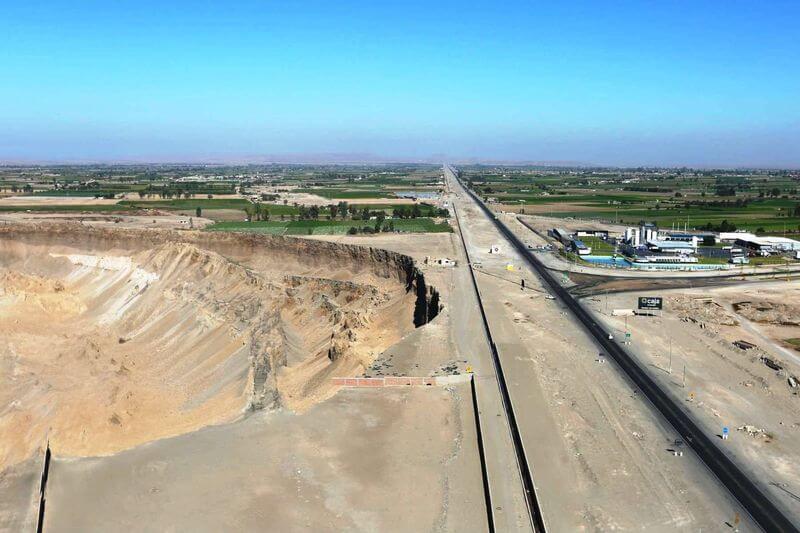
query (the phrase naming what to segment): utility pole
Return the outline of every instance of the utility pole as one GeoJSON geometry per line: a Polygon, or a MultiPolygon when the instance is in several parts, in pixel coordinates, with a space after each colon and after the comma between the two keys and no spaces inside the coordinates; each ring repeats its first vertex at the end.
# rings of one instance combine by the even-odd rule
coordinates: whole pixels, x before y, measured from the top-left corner
{"type": "Polygon", "coordinates": [[[669,366],[668,373],[671,374],[672,362],[672,343],[671,338],[670,336],[669,343],[669,366]]]}
{"type": "Polygon", "coordinates": [[[683,368],[683,388],[685,388],[686,380],[686,366],[684,363],[683,368]]]}

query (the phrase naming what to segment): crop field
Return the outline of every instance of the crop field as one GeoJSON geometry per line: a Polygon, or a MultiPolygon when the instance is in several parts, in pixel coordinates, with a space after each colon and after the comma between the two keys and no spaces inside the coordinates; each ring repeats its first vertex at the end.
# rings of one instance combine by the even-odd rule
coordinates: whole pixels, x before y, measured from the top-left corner
{"type": "Polygon", "coordinates": [[[742,229],[764,234],[800,234],[800,173],[793,171],[762,171],[623,169],[584,169],[556,170],[519,167],[511,168],[489,168],[474,167],[465,169],[465,177],[482,196],[493,201],[496,209],[566,218],[571,217],[634,225],[642,221],[655,222],[659,227],[701,230],[742,229]]]}
{"type": "MultiPolygon", "coordinates": [[[[296,221],[264,221],[242,222],[220,222],[207,227],[207,231],[234,231],[263,233],[281,235],[321,235],[346,234],[353,227],[374,229],[375,221],[343,220],[298,220],[296,221]]],[[[420,233],[428,233],[449,232],[453,230],[447,222],[437,223],[431,218],[418,218],[417,219],[387,220],[384,224],[390,222],[394,223],[394,231],[420,233]]]]}
{"type": "Polygon", "coordinates": [[[242,209],[253,205],[249,200],[236,198],[214,199],[200,198],[202,199],[184,199],[164,200],[142,201],[128,200],[119,202],[119,205],[128,207],[170,210],[193,210],[197,208],[213,210],[214,209],[242,209]]]}
{"type": "Polygon", "coordinates": [[[387,191],[378,188],[363,190],[328,188],[302,188],[295,191],[310,194],[332,199],[353,199],[376,198],[390,198],[394,195],[387,191]]]}

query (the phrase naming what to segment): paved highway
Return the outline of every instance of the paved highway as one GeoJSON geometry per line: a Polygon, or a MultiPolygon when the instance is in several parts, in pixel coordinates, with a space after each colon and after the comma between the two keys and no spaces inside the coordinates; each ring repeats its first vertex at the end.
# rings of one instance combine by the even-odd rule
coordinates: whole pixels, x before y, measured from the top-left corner
{"type": "MultiPolygon", "coordinates": [[[[473,192],[464,187],[468,194],[493,222],[500,232],[551,289],[554,295],[559,298],[597,342],[615,361],[631,380],[691,447],[705,464],[766,532],[799,532],[798,528],[774,503],[762,490],[758,481],[750,479],[698,426],[689,414],[684,411],[675,402],[620,345],[610,339],[608,334],[554,277],[541,262],[528,252],[525,246],[488,208],[473,192]]],[[[445,171],[457,175],[453,167],[445,167],[445,171]]]]}

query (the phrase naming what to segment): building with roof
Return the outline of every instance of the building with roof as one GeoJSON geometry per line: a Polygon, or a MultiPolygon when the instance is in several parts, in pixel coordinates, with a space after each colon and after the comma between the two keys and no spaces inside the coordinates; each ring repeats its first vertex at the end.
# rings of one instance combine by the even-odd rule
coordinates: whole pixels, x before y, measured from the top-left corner
{"type": "Polygon", "coordinates": [[[574,233],[578,237],[595,237],[603,239],[607,239],[610,233],[606,230],[584,229],[579,229],[574,233]]]}
{"type": "Polygon", "coordinates": [[[659,235],[658,229],[656,225],[651,223],[643,223],[638,228],[634,227],[626,228],[624,236],[624,242],[629,245],[635,248],[645,245],[648,241],[658,239],[659,235]]]}
{"type": "Polygon", "coordinates": [[[774,236],[757,236],[754,234],[746,232],[736,232],[732,233],[720,233],[720,240],[728,242],[732,240],[737,245],[753,251],[758,251],[768,253],[777,252],[796,251],[800,250],[800,241],[784,237],[774,236]]]}
{"type": "Polygon", "coordinates": [[[571,242],[572,238],[571,234],[565,229],[561,228],[555,228],[551,230],[552,236],[560,241],[562,244],[567,245],[571,242]]]}
{"type": "Polygon", "coordinates": [[[697,241],[690,242],[666,240],[652,239],[647,241],[646,245],[649,250],[653,252],[672,254],[677,254],[690,255],[695,253],[697,249],[697,241]]]}
{"type": "Polygon", "coordinates": [[[699,258],[682,254],[672,254],[670,255],[653,255],[637,256],[634,260],[635,263],[673,264],[692,264],[699,263],[699,258]]]}
{"type": "Polygon", "coordinates": [[[591,247],[586,245],[583,241],[576,239],[572,241],[572,247],[575,252],[579,255],[590,255],[592,251],[591,247]]]}
{"type": "Polygon", "coordinates": [[[676,241],[691,242],[696,246],[699,243],[708,238],[714,239],[715,242],[717,239],[716,235],[709,233],[697,233],[675,232],[669,232],[664,235],[664,240],[676,241]]]}

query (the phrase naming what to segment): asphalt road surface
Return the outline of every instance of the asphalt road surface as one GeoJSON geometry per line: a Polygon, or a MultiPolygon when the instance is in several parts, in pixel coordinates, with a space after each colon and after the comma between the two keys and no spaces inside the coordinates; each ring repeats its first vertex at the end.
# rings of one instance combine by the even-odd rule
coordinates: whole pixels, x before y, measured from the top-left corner
{"type": "Polygon", "coordinates": [[[717,447],[710,437],[703,432],[689,415],[675,403],[615,340],[609,339],[609,335],[573,297],[564,289],[544,266],[528,253],[523,243],[513,235],[475,195],[468,191],[471,197],[494,223],[509,243],[515,247],[525,261],[532,267],[583,326],[596,340],[676,430],[724,485],[736,498],[753,518],[765,531],[792,532],[799,530],[784,513],[761,489],[759,481],[750,479],[726,454],[717,447]]]}

